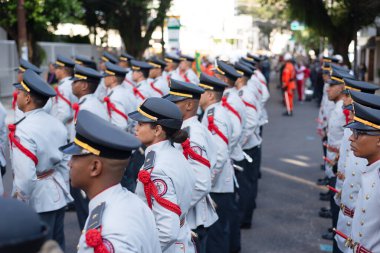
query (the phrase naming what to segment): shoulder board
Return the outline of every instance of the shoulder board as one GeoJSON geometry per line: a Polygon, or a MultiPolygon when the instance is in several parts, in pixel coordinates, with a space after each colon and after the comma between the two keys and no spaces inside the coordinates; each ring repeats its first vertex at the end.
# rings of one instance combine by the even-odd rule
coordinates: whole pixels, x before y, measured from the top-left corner
{"type": "Polygon", "coordinates": [[[223,95],[224,97],[228,98],[228,97],[230,93],[229,90],[227,93],[226,91],[223,95]]]}
{"type": "Polygon", "coordinates": [[[155,151],[150,151],[147,155],[144,162],[143,168],[146,170],[154,167],[155,161],[155,151]]]}
{"type": "Polygon", "coordinates": [[[207,111],[207,116],[214,116],[215,110],[215,108],[212,108],[207,111]]]}
{"type": "Polygon", "coordinates": [[[77,103],[80,105],[83,104],[86,100],[88,98],[84,98],[81,102],[77,103]]]}
{"type": "Polygon", "coordinates": [[[113,94],[114,91],[113,90],[106,96],[109,97],[113,94]]]}
{"type": "Polygon", "coordinates": [[[188,126],[182,129],[182,130],[188,133],[189,138],[190,136],[190,126],[188,126]]]}
{"type": "Polygon", "coordinates": [[[241,89],[242,90],[239,90],[238,94],[240,97],[243,96],[243,92],[245,92],[241,89]]]}
{"type": "Polygon", "coordinates": [[[13,124],[16,125],[17,125],[23,121],[26,117],[25,115],[24,117],[20,119],[20,120],[13,124]]]}
{"type": "Polygon", "coordinates": [[[105,202],[101,202],[95,209],[93,209],[89,216],[89,220],[87,224],[86,230],[92,229],[96,229],[102,226],[102,217],[105,207],[105,202]]]}

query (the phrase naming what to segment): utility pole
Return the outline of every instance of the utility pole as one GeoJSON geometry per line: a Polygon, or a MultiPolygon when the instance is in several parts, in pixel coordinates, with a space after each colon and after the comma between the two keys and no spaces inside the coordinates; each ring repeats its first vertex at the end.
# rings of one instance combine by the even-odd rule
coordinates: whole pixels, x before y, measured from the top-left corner
{"type": "Polygon", "coordinates": [[[19,54],[22,59],[28,60],[28,56],[27,37],[26,22],[24,4],[24,0],[18,0],[17,9],[18,30],[18,40],[19,54]]]}

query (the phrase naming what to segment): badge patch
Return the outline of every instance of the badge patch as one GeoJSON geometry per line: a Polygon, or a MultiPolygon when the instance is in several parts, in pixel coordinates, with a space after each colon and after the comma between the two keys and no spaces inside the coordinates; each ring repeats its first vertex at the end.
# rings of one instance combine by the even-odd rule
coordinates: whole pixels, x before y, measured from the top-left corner
{"type": "Polygon", "coordinates": [[[161,179],[156,179],[154,180],[153,181],[153,182],[155,185],[159,196],[161,197],[165,195],[167,191],[167,185],[165,181],[161,179]]]}
{"type": "Polygon", "coordinates": [[[103,243],[108,250],[109,253],[113,253],[115,252],[113,244],[108,240],[104,238],[102,238],[103,243]]]}

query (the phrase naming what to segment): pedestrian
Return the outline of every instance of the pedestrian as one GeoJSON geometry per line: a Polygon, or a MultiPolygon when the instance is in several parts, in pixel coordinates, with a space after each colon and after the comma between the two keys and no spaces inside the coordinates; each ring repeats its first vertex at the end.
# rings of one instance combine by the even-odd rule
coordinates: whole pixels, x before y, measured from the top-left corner
{"type": "Polygon", "coordinates": [[[189,55],[180,54],[179,57],[181,61],[180,62],[178,67],[173,73],[171,77],[171,78],[182,81],[189,82],[196,84],[198,84],[199,80],[192,68],[192,65],[195,60],[195,58],[189,55]]]}
{"type": "Polygon", "coordinates": [[[169,86],[167,80],[162,76],[163,72],[167,65],[165,61],[162,60],[157,57],[153,57],[148,60],[149,64],[153,66],[149,73],[149,83],[154,92],[154,96],[157,97],[162,97],[168,94],[169,92],[169,86]]]}
{"type": "Polygon", "coordinates": [[[155,92],[154,91],[149,84],[147,80],[149,77],[149,73],[153,66],[143,61],[131,60],[132,68],[132,80],[136,83],[136,87],[134,87],[133,92],[137,100],[137,103],[140,104],[146,99],[155,96],[155,92]]]}
{"type": "Polygon", "coordinates": [[[295,88],[295,82],[296,74],[294,66],[292,62],[292,57],[290,53],[286,53],[284,56],[285,65],[282,74],[282,88],[284,92],[284,100],[286,108],[286,112],[282,115],[288,116],[292,116],[293,114],[293,96],[295,88]]]}
{"type": "Polygon", "coordinates": [[[182,113],[184,121],[183,120],[182,129],[189,133],[189,138],[180,145],[175,146],[185,155],[194,171],[196,182],[190,209],[187,215],[187,221],[190,227],[195,234],[194,238],[197,248],[197,252],[202,253],[206,253],[206,246],[208,235],[208,230],[215,222],[218,219],[213,202],[209,194],[211,190],[211,171],[214,167],[216,163],[216,148],[211,135],[207,128],[198,121],[196,113],[199,105],[200,96],[204,93],[204,89],[194,84],[171,79],[169,95],[163,97],[175,103],[182,113]]]}
{"type": "Polygon", "coordinates": [[[181,129],[182,123],[182,114],[175,104],[165,99],[153,97],[147,99],[136,109],[138,110],[128,115],[138,122],[135,133],[142,143],[147,147],[145,151],[145,161],[143,167],[139,172],[136,193],[153,211],[159,235],[162,252],[168,253],[181,252],[195,252],[195,246],[192,241],[190,227],[186,220],[186,216],[191,206],[192,195],[195,184],[195,175],[190,165],[183,154],[172,145],[175,143],[181,143],[187,139],[187,133],[181,129]]]}
{"type": "Polygon", "coordinates": [[[305,86],[304,88],[305,78],[305,72],[306,68],[300,59],[295,66],[296,76],[296,81],[298,96],[298,101],[304,101],[304,92],[305,86]]]}
{"type": "Polygon", "coordinates": [[[158,234],[152,212],[146,206],[136,195],[121,186],[120,182],[132,151],[138,148],[141,143],[133,136],[114,126],[109,122],[88,111],[84,110],[79,112],[76,127],[76,135],[74,141],[59,148],[63,153],[73,156],[69,162],[72,186],[84,190],[89,199],[89,214],[85,227],[79,240],[78,252],[92,252],[96,253],[105,252],[136,252],[153,253],[160,252],[160,247],[158,239],[158,234]]]}
{"type": "Polygon", "coordinates": [[[124,52],[119,56],[119,60],[118,65],[121,67],[126,69],[127,73],[124,80],[122,85],[130,91],[133,92],[133,89],[136,85],[134,81],[132,80],[131,61],[135,59],[135,57],[131,55],[126,52],[124,52]]]}
{"type": "Polygon", "coordinates": [[[163,75],[166,79],[169,86],[169,84],[170,80],[178,67],[181,60],[178,56],[172,53],[166,53],[164,59],[164,60],[167,64],[167,65],[164,72],[163,71],[163,75]]]}
{"type": "Polygon", "coordinates": [[[43,108],[51,96],[53,98],[56,94],[52,87],[45,82],[38,74],[31,70],[26,70],[23,75],[23,81],[14,85],[18,91],[17,104],[19,109],[24,113],[24,117],[14,124],[9,125],[9,133],[11,166],[14,174],[12,196],[32,207],[49,227],[48,235],[48,239],[53,239],[57,241],[62,249],[65,249],[64,228],[64,218],[66,205],[73,200],[69,193],[69,171],[67,165],[69,157],[59,152],[58,147],[67,143],[67,132],[63,124],[57,119],[47,113],[43,108]]]}

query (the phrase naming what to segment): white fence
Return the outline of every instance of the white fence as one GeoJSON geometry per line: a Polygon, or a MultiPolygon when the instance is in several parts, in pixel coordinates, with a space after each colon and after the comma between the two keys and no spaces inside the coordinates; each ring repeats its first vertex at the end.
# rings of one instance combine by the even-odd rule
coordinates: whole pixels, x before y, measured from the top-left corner
{"type": "MultiPolygon", "coordinates": [[[[7,97],[11,95],[14,89],[12,85],[16,80],[16,73],[15,69],[18,68],[19,62],[19,57],[17,51],[15,42],[6,40],[0,40],[0,97],[7,97]]],[[[75,55],[83,55],[98,61],[100,53],[95,45],[83,44],[63,43],[45,42],[39,42],[39,44],[44,50],[46,54],[46,57],[40,67],[44,70],[43,76],[46,76],[49,62],[54,62],[57,55],[60,54],[67,57],[71,57],[75,55]]]]}

